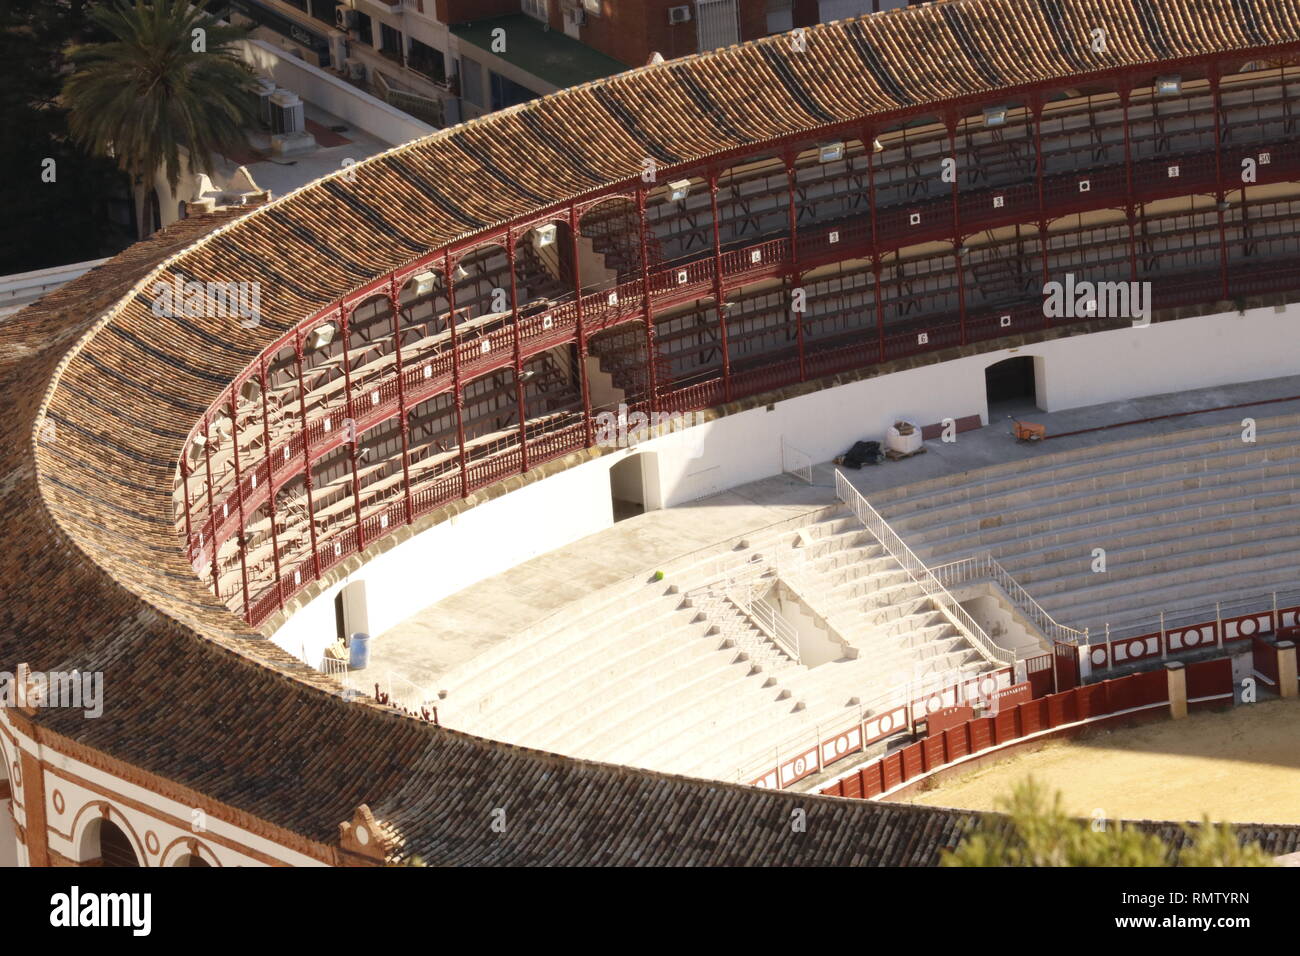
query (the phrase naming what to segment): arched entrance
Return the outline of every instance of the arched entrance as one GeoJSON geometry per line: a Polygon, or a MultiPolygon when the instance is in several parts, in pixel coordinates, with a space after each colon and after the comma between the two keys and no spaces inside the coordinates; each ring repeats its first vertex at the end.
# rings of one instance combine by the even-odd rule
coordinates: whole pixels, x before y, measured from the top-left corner
{"type": "Polygon", "coordinates": [[[0,743],[0,867],[14,867],[18,865],[18,853],[17,840],[12,813],[12,801],[11,782],[9,770],[9,759],[3,745],[0,743]]]}
{"type": "Polygon", "coordinates": [[[96,865],[104,867],[122,867],[129,868],[141,866],[133,845],[125,831],[111,821],[102,818],[91,823],[87,828],[81,842],[81,858],[84,865],[96,865]]]}
{"type": "Polygon", "coordinates": [[[646,455],[641,454],[633,454],[614,465],[610,471],[610,482],[614,521],[616,522],[642,514],[646,510],[645,499],[645,486],[643,470],[646,455]]]}

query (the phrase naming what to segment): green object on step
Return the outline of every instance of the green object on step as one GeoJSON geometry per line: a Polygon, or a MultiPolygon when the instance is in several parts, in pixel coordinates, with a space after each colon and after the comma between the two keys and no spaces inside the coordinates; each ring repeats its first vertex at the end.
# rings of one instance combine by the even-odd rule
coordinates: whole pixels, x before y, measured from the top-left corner
{"type": "Polygon", "coordinates": [[[656,571],[653,579],[656,581],[660,581],[664,579],[664,573],[661,571],[656,571]]]}

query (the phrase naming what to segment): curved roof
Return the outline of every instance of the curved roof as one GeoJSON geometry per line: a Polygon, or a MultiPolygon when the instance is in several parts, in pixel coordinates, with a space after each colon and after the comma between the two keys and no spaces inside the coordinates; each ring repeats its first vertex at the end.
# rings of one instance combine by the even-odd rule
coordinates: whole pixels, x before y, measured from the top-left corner
{"type": "Polygon", "coordinates": [[[405,841],[401,851],[439,862],[934,862],[938,847],[952,840],[962,818],[945,812],[776,793],[575,761],[465,736],[327,694],[323,680],[244,626],[196,578],[173,529],[171,481],[188,432],[226,384],[286,328],[387,271],[485,227],[639,176],[644,156],[674,166],[754,143],[997,89],[1125,68],[1156,70],[1167,60],[1291,43],[1300,35],[1300,0],[954,0],[810,29],[801,54],[783,36],[635,71],[544,98],[393,150],[243,216],[221,215],[180,222],[0,325],[0,375],[7,410],[0,420],[0,497],[11,538],[0,554],[0,661],[105,672],[106,714],[92,722],[59,710],[39,711],[33,720],[57,734],[316,842],[335,843],[338,824],[364,802],[405,841]],[[190,280],[260,282],[263,324],[247,330],[232,319],[194,320],[154,316],[146,293],[158,275],[175,272],[190,280]],[[796,804],[809,808],[808,839],[789,840],[788,812],[796,804]],[[493,834],[483,821],[499,805],[518,823],[493,834]],[[1106,30],[1106,53],[1095,53],[1085,40],[1098,25],[1106,30]]]}

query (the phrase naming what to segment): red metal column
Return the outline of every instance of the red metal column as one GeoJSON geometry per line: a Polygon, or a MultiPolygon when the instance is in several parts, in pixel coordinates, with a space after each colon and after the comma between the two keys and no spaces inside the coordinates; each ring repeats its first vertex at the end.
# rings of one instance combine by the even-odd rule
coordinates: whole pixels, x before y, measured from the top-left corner
{"type": "Polygon", "coordinates": [[[717,198],[718,180],[716,169],[710,168],[708,172],[712,218],[714,275],[714,295],[718,316],[721,354],[724,401],[730,402],[732,393],[731,376],[727,330],[727,317],[724,302],[724,288],[722,270],[719,215],[717,198]]]}
{"type": "Polygon", "coordinates": [[[455,279],[453,274],[450,253],[446,252],[444,256],[444,279],[448,303],[448,324],[452,351],[453,379],[453,393],[456,415],[460,473],[461,497],[468,497],[468,474],[463,421],[463,396],[460,377],[460,363],[456,327],[455,302],[455,279]]]}
{"type": "Polygon", "coordinates": [[[517,300],[517,278],[515,272],[515,241],[512,229],[508,227],[506,233],[506,248],[508,268],[510,279],[510,308],[512,313],[513,367],[517,407],[520,455],[520,473],[528,471],[527,432],[527,407],[523,377],[523,366],[520,333],[520,319],[517,300]]]}
{"type": "Polygon", "coordinates": [[[261,392],[263,414],[265,457],[267,465],[267,474],[269,514],[272,543],[272,553],[277,601],[280,608],[284,608],[284,603],[279,556],[277,518],[277,489],[274,477],[275,466],[271,456],[272,438],[270,427],[268,388],[265,354],[259,357],[259,381],[261,392]]]}
{"type": "Polygon", "coordinates": [[[405,395],[404,372],[401,338],[401,314],[400,295],[396,282],[396,272],[390,277],[389,292],[389,302],[393,325],[394,345],[400,420],[399,428],[401,443],[403,478],[405,523],[410,524],[413,520],[413,500],[409,468],[409,425],[405,395]]]}
{"type": "Polygon", "coordinates": [[[364,539],[362,518],[361,495],[357,462],[357,451],[359,444],[359,430],[355,415],[350,373],[350,326],[349,315],[345,304],[341,299],[339,308],[342,345],[342,362],[345,384],[345,396],[346,418],[350,421],[353,440],[348,443],[351,447],[349,452],[353,491],[354,519],[356,550],[358,554],[364,547],[364,539]]]}
{"type": "Polygon", "coordinates": [[[964,346],[967,341],[967,312],[965,296],[963,258],[961,251],[962,238],[960,228],[959,195],[959,177],[955,138],[955,133],[958,120],[954,115],[949,115],[947,119],[950,153],[953,163],[952,202],[954,256],[959,305],[960,344],[964,346]]]}
{"type": "MultiPolygon", "coordinates": [[[[794,288],[798,287],[802,279],[799,267],[797,212],[795,195],[796,187],[796,156],[792,150],[788,149],[784,153],[784,157],[788,187],[788,211],[790,254],[790,263],[788,295],[792,296],[794,288]]],[[[806,380],[806,362],[803,317],[801,312],[795,312],[799,373],[799,378],[801,382],[806,380]]]]}
{"type": "Polygon", "coordinates": [[[1222,127],[1221,108],[1221,88],[1219,68],[1217,63],[1210,67],[1209,78],[1212,93],[1214,130],[1216,186],[1216,202],[1220,248],[1221,284],[1221,298],[1227,300],[1230,296],[1225,220],[1226,192],[1223,179],[1221,131],[1222,127]]]}
{"type": "Polygon", "coordinates": [[[583,318],[581,272],[579,254],[579,221],[575,204],[569,203],[570,242],[573,276],[576,336],[584,422],[584,443],[588,448],[595,444],[589,383],[586,365],[588,350],[583,318]]]}
{"type": "Polygon", "coordinates": [[[244,609],[243,617],[245,621],[251,623],[246,552],[246,526],[244,506],[244,492],[239,452],[238,399],[236,388],[237,379],[230,386],[229,395],[232,430],[232,449],[235,480],[237,515],[239,529],[237,537],[240,561],[242,593],[244,609]]]}
{"type": "MultiPolygon", "coordinates": [[[[1045,195],[1045,172],[1042,148],[1042,135],[1041,131],[1043,103],[1040,95],[1034,94],[1029,102],[1034,126],[1034,141],[1036,172],[1037,216],[1038,239],[1040,250],[1042,284],[1045,288],[1049,280],[1049,250],[1045,195]]],[[[1044,324],[1050,324],[1044,311],[1044,324]]]]}
{"type": "Polygon", "coordinates": [[[885,336],[881,278],[881,268],[878,241],[878,228],[874,172],[876,131],[871,127],[863,127],[862,139],[868,162],[868,196],[871,234],[871,257],[873,274],[875,285],[874,293],[877,329],[879,362],[884,362],[886,358],[885,336]]]}
{"type": "Polygon", "coordinates": [[[189,469],[187,458],[187,452],[183,452],[179,464],[182,480],[183,510],[185,533],[185,538],[187,546],[187,559],[192,565],[195,553],[190,509],[190,498],[188,490],[189,469]]]}
{"type": "Polygon", "coordinates": [[[303,345],[301,335],[295,334],[294,344],[297,380],[299,388],[300,422],[303,446],[303,455],[305,468],[304,476],[307,505],[307,513],[312,553],[313,574],[317,580],[321,576],[314,510],[312,464],[310,449],[310,439],[306,406],[307,394],[304,383],[303,366],[303,345]]]}
{"type": "Polygon", "coordinates": [[[1139,281],[1136,254],[1135,220],[1136,212],[1133,182],[1133,163],[1131,151],[1131,142],[1129,116],[1129,108],[1131,97],[1131,80],[1126,76],[1121,76],[1122,87],[1119,92],[1122,106],[1122,120],[1126,185],[1126,216],[1129,239],[1129,250],[1131,282],[1139,281]]]}
{"type": "Polygon", "coordinates": [[[637,187],[636,202],[639,226],[639,246],[640,250],[643,317],[645,323],[647,384],[649,407],[652,412],[659,410],[658,379],[658,357],[648,261],[649,257],[649,245],[647,240],[646,191],[644,184],[637,187]]]}
{"type": "Polygon", "coordinates": [[[219,545],[218,523],[215,517],[215,509],[211,460],[211,442],[208,416],[205,414],[203,422],[204,450],[206,474],[206,493],[208,502],[209,524],[211,536],[212,560],[212,576],[215,596],[220,600],[219,545]]]}

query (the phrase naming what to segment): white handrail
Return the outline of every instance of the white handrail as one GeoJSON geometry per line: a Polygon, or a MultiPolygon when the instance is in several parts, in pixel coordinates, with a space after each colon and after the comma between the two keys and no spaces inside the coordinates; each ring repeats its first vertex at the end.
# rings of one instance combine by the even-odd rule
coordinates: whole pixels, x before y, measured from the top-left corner
{"type": "Polygon", "coordinates": [[[781,448],[781,459],[782,473],[791,474],[808,484],[813,484],[812,472],[813,462],[811,456],[807,453],[787,442],[783,435],[780,440],[781,448]]]}
{"type": "Polygon", "coordinates": [[[1059,624],[1038,603],[1006,570],[989,551],[984,553],[955,561],[933,569],[935,576],[948,587],[980,580],[991,579],[997,582],[1011,599],[1052,643],[1088,644],[1088,631],[1075,629],[1059,624]]]}
{"type": "Polygon", "coordinates": [[[1015,663],[1016,655],[1014,651],[998,647],[943,586],[941,582],[911,550],[838,468],[836,471],[836,489],[838,498],[849,506],[859,520],[920,587],[964,637],[990,662],[1004,665],[1015,663]]]}
{"type": "Polygon", "coordinates": [[[795,662],[802,662],[798,632],[775,608],[761,598],[754,598],[746,609],[751,618],[763,632],[783,649],[795,662]]]}

